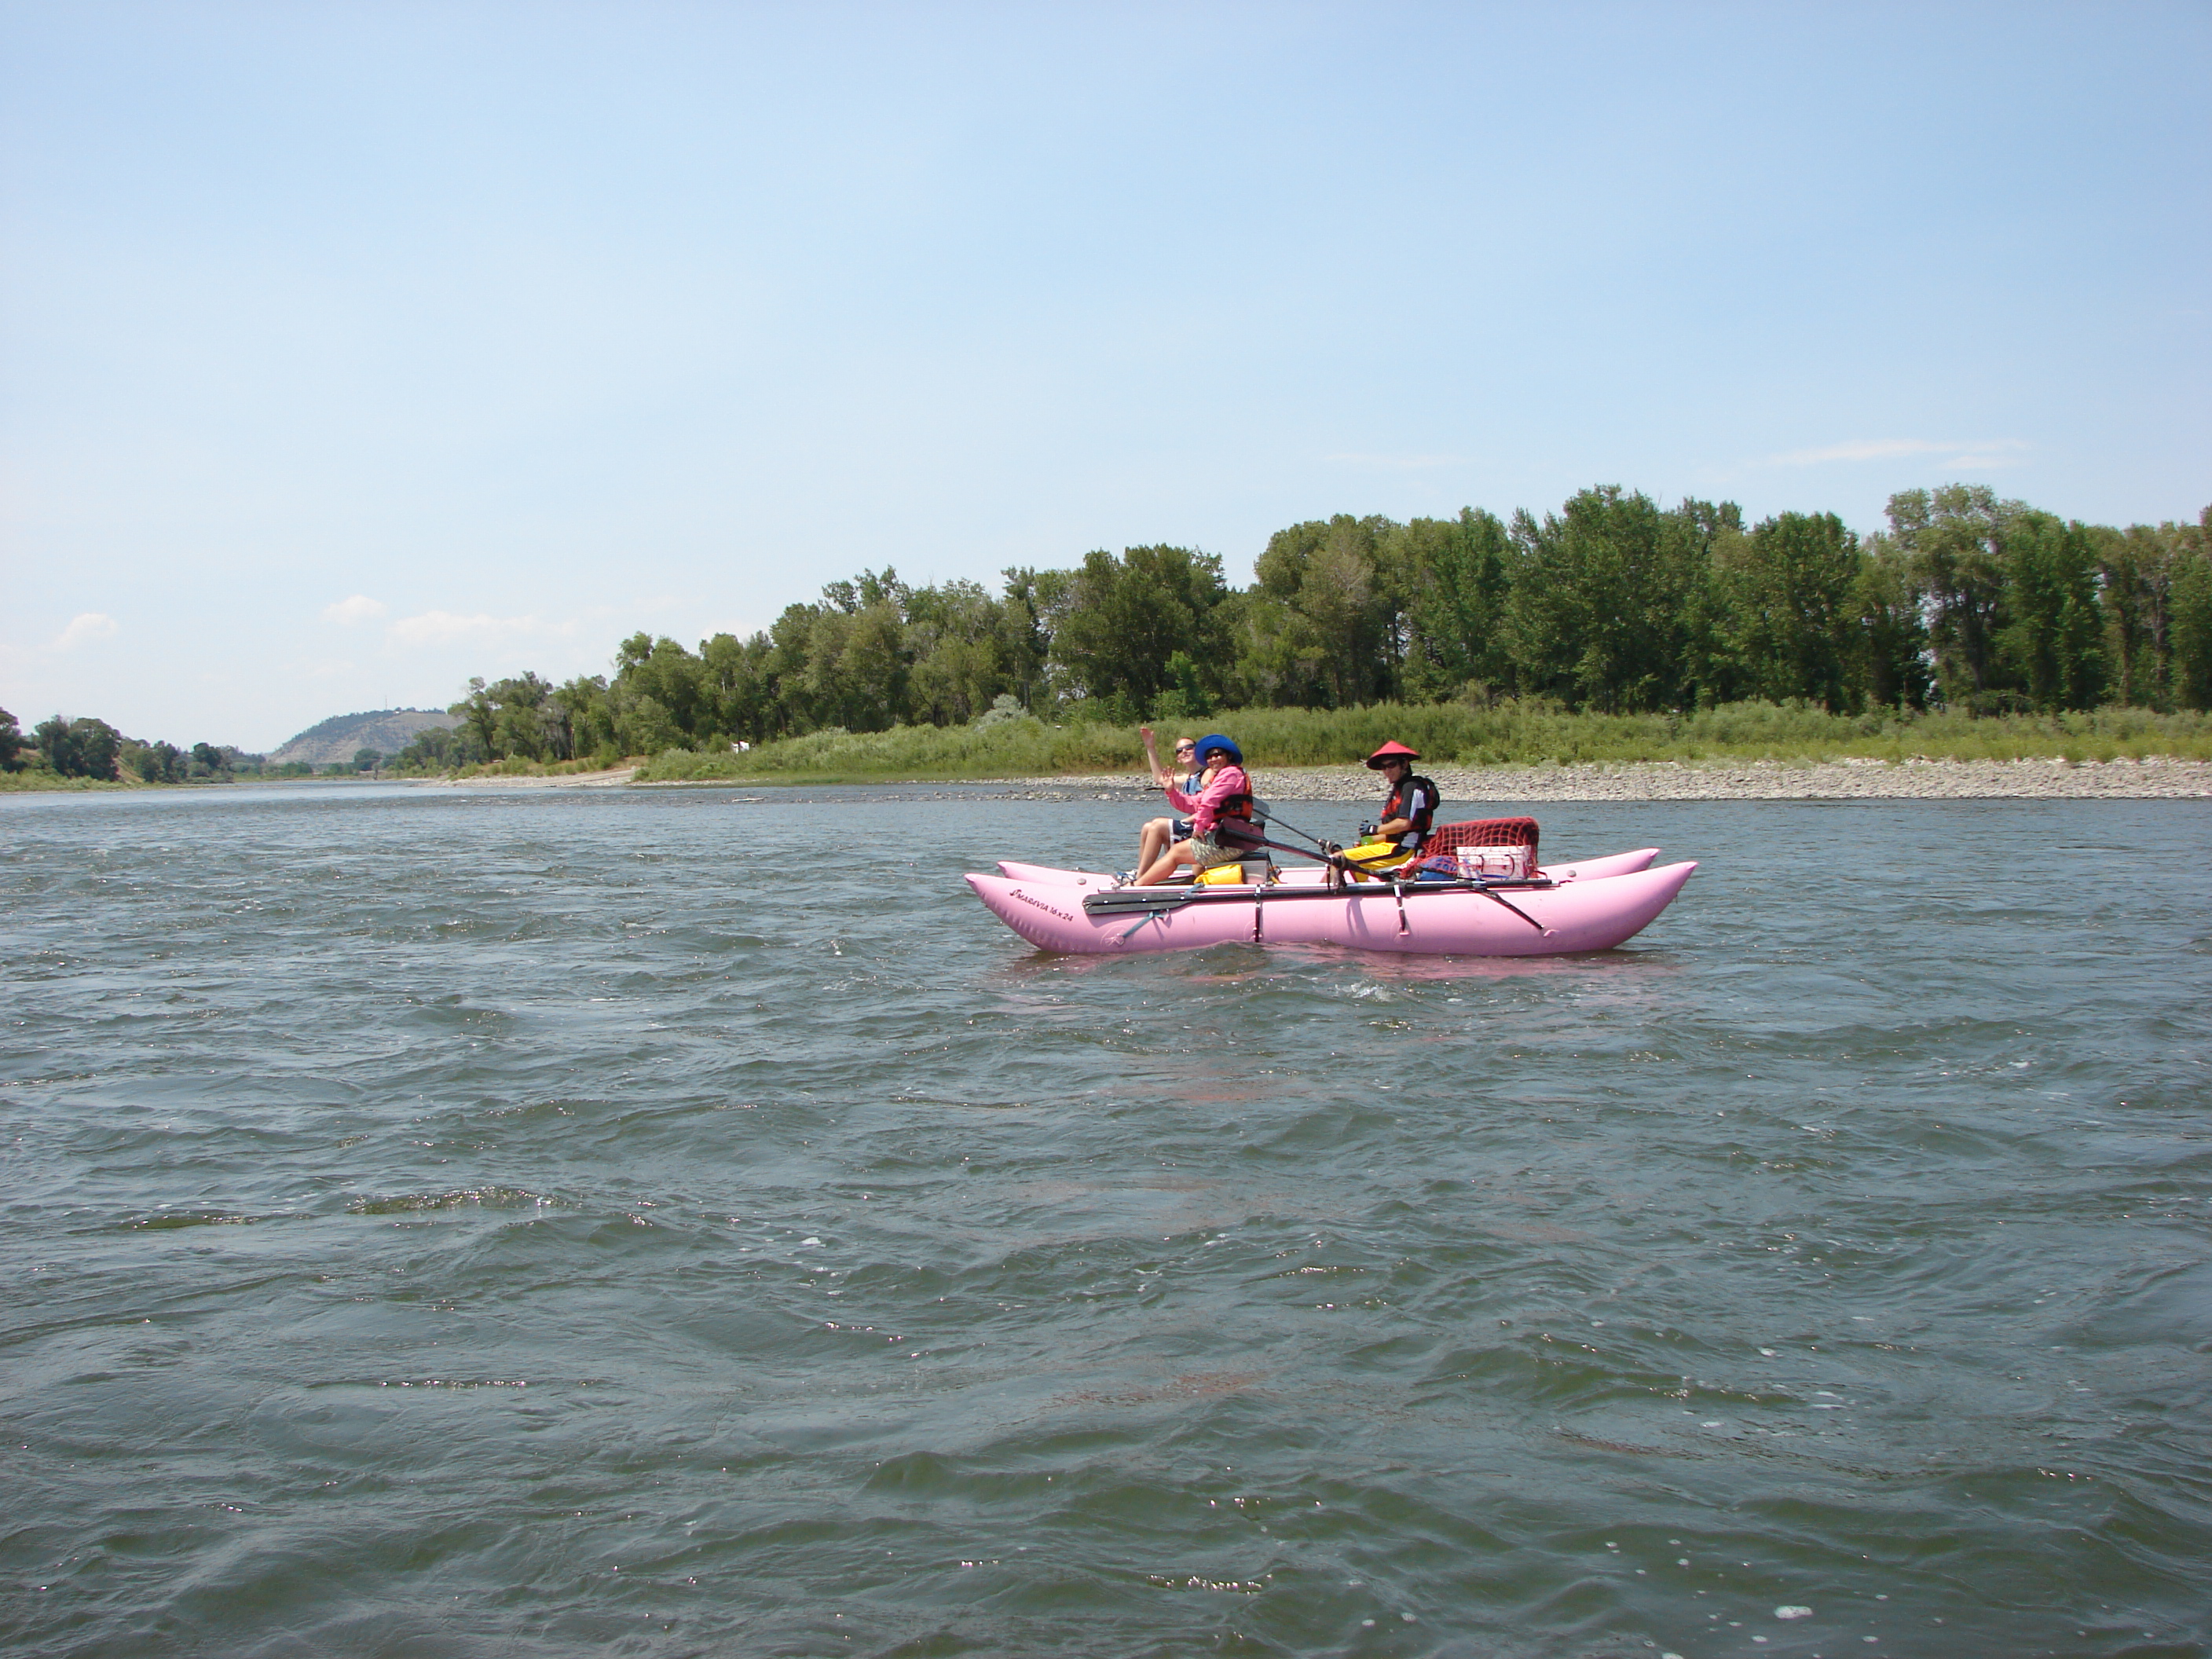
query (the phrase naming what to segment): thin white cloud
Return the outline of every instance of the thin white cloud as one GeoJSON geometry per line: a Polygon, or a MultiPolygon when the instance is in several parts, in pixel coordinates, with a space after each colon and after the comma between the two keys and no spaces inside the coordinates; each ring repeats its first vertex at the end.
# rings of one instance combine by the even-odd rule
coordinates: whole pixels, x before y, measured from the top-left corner
{"type": "Polygon", "coordinates": [[[563,637],[574,631],[574,623],[549,623],[535,615],[504,618],[482,613],[466,616],[440,610],[400,619],[390,624],[386,634],[393,643],[410,648],[428,648],[459,643],[491,647],[525,638],[563,637]]]}
{"type": "Polygon", "coordinates": [[[76,616],[52,642],[52,648],[58,651],[67,651],[84,643],[112,638],[118,632],[118,624],[110,617],[102,613],[87,612],[76,616]]]}
{"type": "Polygon", "coordinates": [[[1768,465],[1787,466],[1861,462],[1923,455],[1948,457],[1940,465],[1979,469],[2018,465],[2019,453],[2030,447],[2024,441],[2007,439],[1965,441],[1901,438],[1854,440],[1769,457],[1768,465]]]}
{"type": "Polygon", "coordinates": [[[325,607],[321,614],[325,621],[349,627],[381,618],[387,614],[387,605],[364,595],[356,594],[343,600],[325,607]]]}
{"type": "Polygon", "coordinates": [[[1950,457],[1942,464],[1947,469],[1978,471],[2004,469],[2022,465],[2025,457],[2017,453],[2001,452],[1993,447],[1988,450],[1960,453],[1950,457]]]}
{"type": "Polygon", "coordinates": [[[1472,465],[1471,458],[1445,454],[1415,454],[1400,455],[1345,453],[1327,455],[1322,458],[1325,462],[1399,470],[1412,470],[1472,465]]]}

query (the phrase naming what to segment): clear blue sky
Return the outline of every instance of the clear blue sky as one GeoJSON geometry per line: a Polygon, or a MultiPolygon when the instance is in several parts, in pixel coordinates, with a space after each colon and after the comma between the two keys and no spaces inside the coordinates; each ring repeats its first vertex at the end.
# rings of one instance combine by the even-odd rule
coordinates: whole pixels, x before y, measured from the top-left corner
{"type": "Polygon", "coordinates": [[[1592,483],[1840,514],[1866,531],[1893,489],[1965,478],[2093,522],[2192,518],[2212,497],[2212,6],[2158,4],[769,6],[623,3],[0,3],[0,702],[21,718],[96,714],[136,736],[268,747],[331,713],[452,701],[470,673],[600,672],[625,634],[748,632],[865,565],[929,581],[1157,541],[1216,551],[1240,582],[1272,530],[1311,516],[1549,508],[1592,483]]]}

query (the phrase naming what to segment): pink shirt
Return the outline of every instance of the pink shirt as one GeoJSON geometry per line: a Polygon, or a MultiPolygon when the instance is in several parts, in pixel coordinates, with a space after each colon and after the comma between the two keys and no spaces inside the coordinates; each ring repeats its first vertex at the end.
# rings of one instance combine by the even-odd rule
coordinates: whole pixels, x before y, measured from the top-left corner
{"type": "Polygon", "coordinates": [[[1239,766],[1224,765],[1215,774],[1212,781],[1194,796],[1171,784],[1165,791],[1170,804],[1177,810],[1191,815],[1194,837],[1208,835],[1218,823],[1221,804],[1231,796],[1249,794],[1251,787],[1246,774],[1239,766]]]}

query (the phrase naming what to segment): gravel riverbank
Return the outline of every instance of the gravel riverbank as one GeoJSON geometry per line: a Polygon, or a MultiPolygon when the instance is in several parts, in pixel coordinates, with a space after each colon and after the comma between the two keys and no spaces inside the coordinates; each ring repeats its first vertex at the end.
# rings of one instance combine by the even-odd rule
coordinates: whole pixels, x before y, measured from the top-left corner
{"type": "MultiPolygon", "coordinates": [[[[1631,801],[1652,799],[2077,799],[2212,798],[2212,763],[2157,758],[2073,763],[2063,761],[1848,760],[1806,765],[1765,762],[1707,765],[1672,763],[1427,769],[1447,802],[1631,801]]],[[[1378,777],[1361,768],[1255,768],[1258,792],[1263,799],[1283,801],[1370,801],[1382,793],[1378,777]]],[[[1073,799],[1112,792],[1152,793],[1141,780],[1121,775],[1006,781],[1022,797],[1045,799],[1073,799]]]]}
{"type": "MultiPolygon", "coordinates": [[[[2059,760],[1973,761],[1855,759],[1803,765],[1764,761],[1734,763],[1647,763],[1426,769],[1449,804],[1460,802],[1911,799],[2212,799],[2212,762],[2152,758],[2073,763],[2059,760]]],[[[1381,795],[1380,778],[1361,768],[1260,768],[1255,769],[1262,799],[1283,801],[1370,802],[1381,795]]],[[[1017,799],[1048,800],[1146,796],[1157,793],[1139,775],[1123,774],[980,780],[958,788],[993,787],[1017,799]]],[[[595,773],[552,776],[480,777],[456,781],[469,787],[605,788],[633,786],[635,766],[595,773]]],[[[816,786],[756,776],[700,782],[635,785],[657,788],[715,787],[767,791],[816,786]]]]}

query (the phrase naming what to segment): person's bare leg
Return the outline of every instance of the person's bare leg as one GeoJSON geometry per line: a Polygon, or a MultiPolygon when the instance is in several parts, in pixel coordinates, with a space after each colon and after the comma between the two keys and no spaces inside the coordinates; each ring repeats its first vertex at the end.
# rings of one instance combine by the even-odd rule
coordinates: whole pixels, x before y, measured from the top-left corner
{"type": "Polygon", "coordinates": [[[1158,859],[1171,840],[1172,820],[1164,817],[1148,821],[1143,827],[1140,837],[1140,853],[1135,868],[1141,872],[1158,859]]]}
{"type": "Polygon", "coordinates": [[[1187,840],[1175,844],[1152,866],[1139,874],[1132,885],[1152,885],[1163,884],[1182,864],[1195,865],[1197,854],[1193,843],[1187,840]]]}

